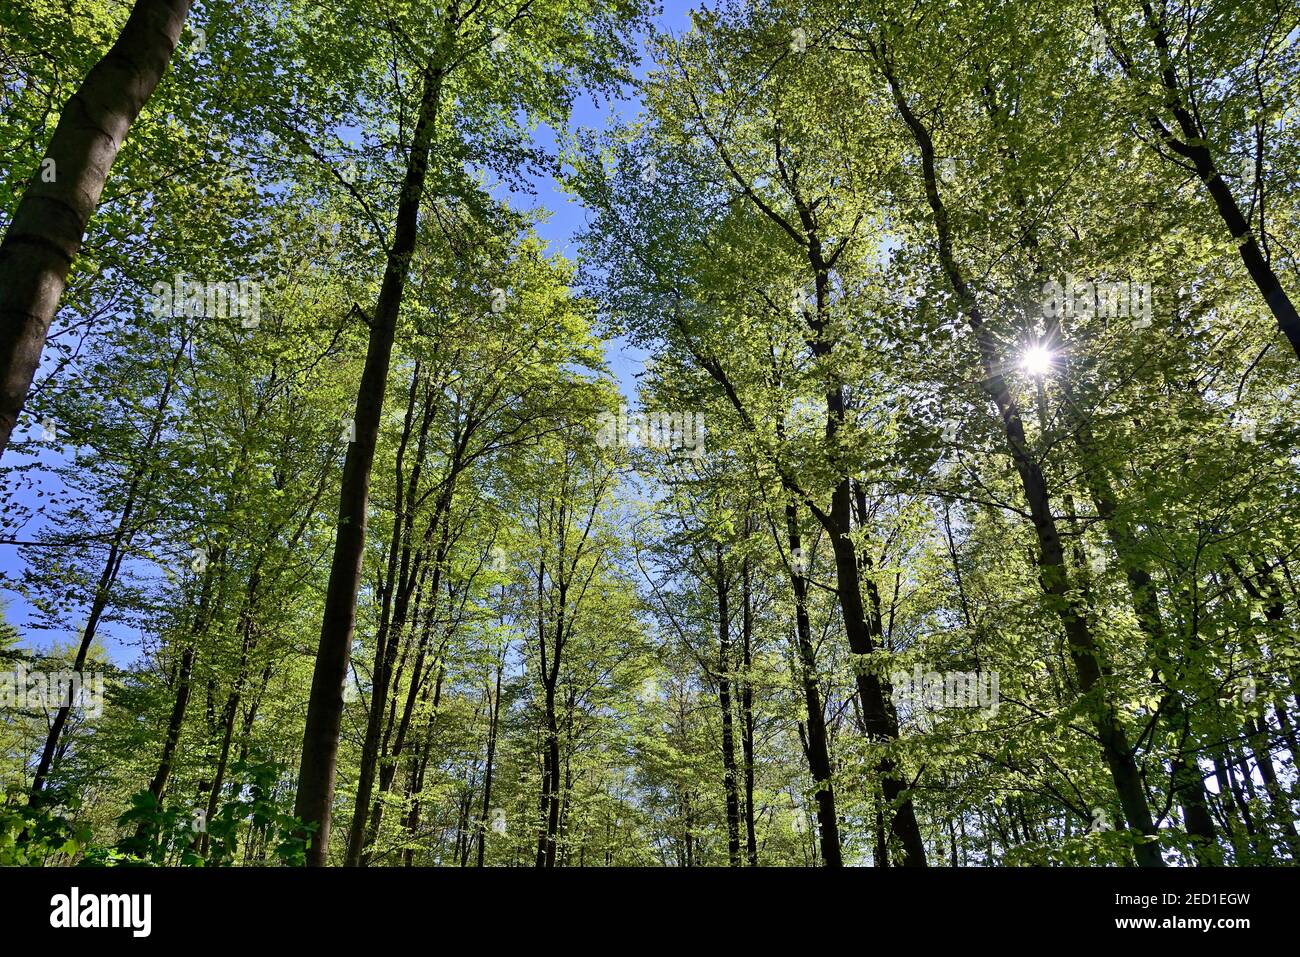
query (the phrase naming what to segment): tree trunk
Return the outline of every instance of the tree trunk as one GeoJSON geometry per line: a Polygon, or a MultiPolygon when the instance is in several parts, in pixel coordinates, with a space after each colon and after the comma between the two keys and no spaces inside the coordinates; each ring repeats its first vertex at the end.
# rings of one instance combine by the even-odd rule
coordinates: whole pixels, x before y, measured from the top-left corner
{"type": "Polygon", "coordinates": [[[548,760],[550,776],[549,792],[550,796],[547,824],[545,855],[545,867],[554,868],[556,863],[559,827],[560,797],[560,753],[558,729],[553,700],[548,705],[548,760]]]}
{"type": "MultiPolygon", "coordinates": [[[[854,656],[872,655],[881,636],[879,618],[868,619],[862,600],[862,562],[852,539],[851,491],[849,475],[841,473],[832,493],[830,514],[816,508],[813,512],[829,536],[835,561],[837,592],[847,641],[854,656]]],[[[892,811],[891,830],[903,844],[903,866],[926,866],[926,853],[911,797],[900,770],[891,758],[881,758],[876,765],[882,789],[892,811]]],[[[807,236],[807,255],[814,277],[815,299],[812,351],[820,360],[828,361],[833,343],[824,336],[829,302],[830,264],[825,260],[815,223],[801,202],[800,214],[807,236]]],[[[900,732],[884,686],[876,674],[855,666],[855,678],[862,704],[864,729],[871,740],[883,742],[896,740],[900,732]]],[[[831,381],[825,393],[826,419],[825,432],[827,449],[835,450],[846,410],[843,386],[831,381]]]]}
{"type": "Polygon", "coordinates": [[[429,162],[430,147],[441,94],[443,73],[439,66],[425,71],[421,104],[401,194],[394,236],[374,314],[354,416],[355,440],[349,444],[342,476],[335,547],[326,594],[321,636],[306,714],[295,815],[306,824],[315,826],[307,856],[308,866],[323,866],[327,861],[338,746],[343,708],[343,691],[354,633],[356,602],[365,542],[370,474],[375,454],[397,321],[416,243],[420,208],[429,162]]]}
{"type": "MultiPolygon", "coordinates": [[[[1139,546],[1127,524],[1120,519],[1109,481],[1097,470],[1098,466],[1083,471],[1094,505],[1104,522],[1125,574],[1137,620],[1156,659],[1160,675],[1167,689],[1164,699],[1165,724],[1178,741],[1178,752],[1170,761],[1171,785],[1182,812],[1184,826],[1193,843],[1193,853],[1198,866],[1217,866],[1222,864],[1216,829],[1209,811],[1206,789],[1197,762],[1198,748],[1186,746],[1189,739],[1195,742],[1180,682],[1177,653],[1170,646],[1155,585],[1139,555],[1139,546]]],[[[1091,432],[1085,423],[1079,422],[1078,436],[1087,448],[1091,447],[1091,432]]]]}
{"type": "Polygon", "coordinates": [[[756,831],[756,811],[754,806],[755,778],[754,730],[752,667],[753,610],[751,586],[751,572],[750,559],[745,557],[742,567],[742,666],[741,689],[742,749],[744,768],[746,853],[749,866],[758,867],[756,831]]]}
{"type": "MultiPolygon", "coordinates": [[[[946,208],[939,196],[934,164],[934,149],[930,134],[912,111],[886,57],[881,53],[878,59],[899,114],[911,132],[921,154],[925,191],[934,221],[940,261],[960,309],[976,340],[985,377],[984,387],[997,408],[1002,421],[1009,450],[1018,473],[1038,542],[1041,589],[1061,622],[1069,651],[1082,691],[1089,700],[1088,715],[1098,737],[1125,817],[1132,829],[1151,839],[1157,834],[1138,767],[1118,713],[1099,684],[1103,672],[1099,652],[1085,613],[1071,593],[1063,553],[1046,479],[1028,449],[1018,404],[1005,382],[995,340],[984,319],[973,292],[957,264],[952,247],[946,208]]],[[[1138,863],[1143,866],[1165,866],[1157,844],[1152,840],[1143,840],[1134,851],[1138,863]]]]}
{"type": "Polygon", "coordinates": [[[164,740],[163,750],[157,770],[151,781],[148,790],[160,802],[171,772],[191,691],[191,682],[193,666],[196,655],[196,647],[192,642],[183,653],[178,678],[177,689],[164,740]]]}
{"type": "Polygon", "coordinates": [[[721,714],[725,801],[728,841],[728,860],[731,867],[740,866],[740,814],[731,694],[731,645],[729,625],[729,585],[725,577],[722,545],[716,544],[715,581],[718,599],[719,657],[717,676],[719,703],[721,714]]]}
{"type": "Polygon", "coordinates": [[[1269,798],[1270,816],[1282,834],[1284,842],[1294,863],[1300,862],[1300,837],[1294,823],[1290,800],[1279,780],[1272,762],[1269,729],[1266,721],[1262,718],[1250,718],[1245,725],[1245,732],[1248,737],[1248,745],[1254,758],[1269,798]]]}
{"type": "MultiPolygon", "coordinates": [[[[792,585],[795,597],[796,637],[800,678],[804,693],[807,728],[804,745],[805,753],[815,790],[821,856],[824,867],[842,867],[842,860],[827,731],[817,678],[815,655],[807,606],[807,581],[804,568],[793,562],[791,570],[792,585]]],[[[797,507],[788,503],[785,511],[788,539],[792,557],[802,554],[797,507]]]]}
{"type": "MultiPolygon", "coordinates": [[[[367,848],[377,840],[382,822],[385,796],[389,793],[398,768],[398,762],[404,752],[405,738],[416,703],[427,704],[429,700],[428,682],[421,679],[423,654],[423,648],[415,670],[415,676],[408,691],[407,703],[391,753],[387,753],[380,768],[378,793],[372,806],[364,844],[367,848]]],[[[437,677],[434,683],[432,708],[429,726],[429,736],[431,741],[438,716],[445,674],[445,668],[440,659],[437,664],[437,677]]],[[[364,865],[369,862],[368,850],[362,857],[360,863],[364,865]]],[[[431,621],[426,628],[425,639],[432,627],[431,621]]]]}
{"type": "MultiPolygon", "coordinates": [[[[256,643],[254,632],[254,617],[260,581],[260,559],[249,578],[241,618],[241,629],[242,635],[240,660],[234,683],[222,713],[222,741],[216,764],[216,768],[206,807],[206,820],[211,821],[216,815],[230,755],[243,687],[246,680],[250,656],[256,643]]],[[[200,853],[206,856],[210,843],[209,833],[205,828],[199,842],[200,853]]]]}
{"type": "Polygon", "coordinates": [[[497,732],[500,708],[501,681],[505,652],[503,647],[502,656],[497,662],[495,684],[490,714],[484,780],[484,784],[478,841],[476,867],[484,867],[486,835],[489,824],[490,806],[497,732]]]}
{"type": "Polygon", "coordinates": [[[96,210],[112,165],[130,128],[160,80],[178,43],[192,0],[138,0],[112,48],[88,73],[63,109],[45,157],[53,164],[37,173],[23,194],[0,248],[0,456],[7,447],[39,364],[47,335],[90,218],[96,210]]]}
{"type": "MultiPolygon", "coordinates": [[[[108,607],[110,594],[133,536],[130,523],[139,499],[148,497],[150,490],[148,486],[142,491],[140,487],[152,478],[153,466],[147,462],[135,469],[128,487],[121,513],[93,597],[90,611],[73,666],[73,672],[81,673],[104,612],[108,607]]],[[[59,749],[60,738],[72,705],[70,701],[60,707],[51,725],[34,778],[31,793],[33,802],[42,790],[59,749]]],[[[164,423],[177,368],[184,353],[187,343],[183,342],[170,365],[143,450],[143,457],[151,456],[157,444],[164,423]]]]}
{"type": "MultiPolygon", "coordinates": [[[[850,650],[857,656],[871,655],[876,650],[878,634],[874,635],[862,602],[859,560],[852,538],[849,479],[845,478],[837,484],[833,493],[829,530],[835,560],[839,600],[850,650]]],[[[891,809],[891,831],[902,842],[902,866],[926,866],[926,852],[911,799],[899,769],[890,758],[882,758],[877,765],[883,794],[891,809]]],[[[896,718],[888,705],[884,686],[877,675],[855,667],[855,676],[863,707],[863,722],[868,737],[875,741],[885,742],[897,739],[899,732],[896,718]]]]}
{"type": "Polygon", "coordinates": [[[558,723],[555,707],[555,687],[549,683],[545,691],[545,710],[546,732],[542,800],[544,820],[544,830],[539,841],[537,867],[554,868],[556,861],[560,803],[560,756],[558,723]]]}
{"type": "Polygon", "coordinates": [[[207,629],[211,617],[212,591],[220,562],[225,560],[223,554],[206,566],[200,590],[199,603],[176,678],[176,694],[164,739],[163,749],[157,770],[150,783],[149,790],[157,800],[161,802],[173,765],[191,692],[191,682],[198,642],[207,629]]]}
{"type": "Polygon", "coordinates": [[[1271,266],[1229,187],[1222,178],[1200,119],[1189,110],[1171,55],[1168,35],[1149,4],[1144,1],[1143,10],[1146,26],[1160,60],[1166,107],[1176,120],[1181,139],[1153,114],[1150,118],[1150,124],[1169,149],[1192,163],[1230,237],[1235,241],[1241,259],[1265,303],[1295,352],[1300,358],[1300,316],[1271,266]]]}
{"type": "MultiPolygon", "coordinates": [[[[1208,811],[1206,789],[1196,763],[1196,749],[1184,750],[1193,733],[1181,688],[1177,654],[1171,649],[1162,618],[1156,588],[1141,557],[1139,544],[1129,525],[1120,519],[1111,481],[1095,451],[1096,445],[1088,417],[1076,402],[1069,378],[1063,378],[1061,386],[1065,401],[1065,409],[1085,461],[1082,474],[1094,505],[1103,522],[1124,570],[1136,617],[1159,664],[1159,673],[1167,689],[1160,709],[1164,714],[1164,722],[1178,742],[1178,753],[1170,760],[1171,786],[1183,812],[1184,825],[1191,839],[1197,864],[1214,865],[1222,863],[1213,821],[1208,811]]],[[[1031,258],[1035,277],[1041,281],[1043,270],[1038,258],[1037,225],[1031,225],[1020,242],[1031,258]]],[[[1003,117],[990,88],[985,88],[986,107],[993,124],[1002,130],[1003,117]]],[[[1010,190],[1017,209],[1033,223],[1023,190],[1014,184],[1010,190]]],[[[1061,341],[1059,319],[1045,315],[1047,342],[1061,341]]],[[[1039,379],[1040,414],[1045,414],[1045,392],[1039,379]]],[[[1013,151],[1004,147],[1004,158],[1012,165],[1016,159],[1013,151]]],[[[1078,566],[1083,568],[1082,546],[1080,542],[1078,566]]]]}
{"type": "Polygon", "coordinates": [[[883,809],[877,808],[875,815],[875,846],[874,867],[889,867],[888,842],[884,822],[883,809]]]}
{"type": "MultiPolygon", "coordinates": [[[[380,620],[376,637],[371,700],[360,759],[354,808],[345,860],[345,866],[359,866],[362,862],[366,826],[389,697],[390,681],[418,570],[411,561],[410,518],[414,511],[432,408],[430,399],[424,403],[415,463],[408,481],[403,474],[403,467],[412,432],[417,397],[421,380],[418,362],[412,377],[402,435],[396,454],[396,496],[380,620]]],[[[415,566],[422,564],[417,551],[415,566]]]]}

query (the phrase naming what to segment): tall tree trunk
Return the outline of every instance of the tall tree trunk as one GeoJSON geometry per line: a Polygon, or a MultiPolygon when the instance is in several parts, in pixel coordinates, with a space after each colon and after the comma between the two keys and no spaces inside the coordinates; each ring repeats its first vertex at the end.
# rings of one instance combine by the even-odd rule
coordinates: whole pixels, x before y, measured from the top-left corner
{"type": "MultiPolygon", "coordinates": [[[[432,409],[431,399],[424,402],[415,463],[408,479],[402,472],[411,437],[421,377],[418,362],[411,382],[401,438],[396,455],[396,495],[379,626],[377,630],[372,683],[371,706],[368,713],[359,767],[354,809],[345,858],[345,866],[358,866],[362,863],[365,829],[389,698],[390,683],[417,570],[412,568],[409,518],[413,515],[432,409]]],[[[416,565],[421,564],[417,553],[416,565]]]]}
{"type": "Polygon", "coordinates": [[[842,867],[842,860],[827,731],[817,678],[815,655],[807,606],[807,583],[806,570],[794,556],[802,556],[802,540],[799,528],[797,506],[787,503],[785,513],[788,540],[792,558],[791,579],[795,598],[796,638],[800,677],[804,695],[807,725],[803,743],[810,774],[814,783],[821,856],[824,867],[842,867]]]}
{"type": "Polygon", "coordinates": [[[875,826],[874,867],[889,867],[888,840],[884,820],[884,813],[882,808],[877,808],[875,815],[875,826]]]}
{"type": "MultiPolygon", "coordinates": [[[[429,724],[431,733],[437,720],[445,672],[444,654],[454,626],[450,626],[435,653],[433,663],[428,670],[424,665],[436,622],[437,596],[450,543],[449,526],[443,523],[443,534],[432,564],[432,583],[429,589],[430,601],[424,612],[425,622],[416,649],[411,678],[406,687],[406,698],[400,718],[396,718],[397,693],[409,648],[404,648],[393,682],[393,691],[377,752],[379,760],[379,783],[378,792],[371,807],[363,848],[371,844],[377,838],[382,820],[384,800],[391,788],[418,703],[427,703],[429,698],[429,674],[436,672],[433,694],[433,708],[429,724]]],[[[421,547],[423,551],[438,521],[436,516],[421,547]]],[[[415,606],[419,607],[420,584],[417,588],[415,606]]],[[[449,487],[443,500],[450,502],[451,491],[449,487]]],[[[360,863],[365,864],[368,856],[363,852],[360,863]]],[[[411,631],[415,632],[418,621],[413,621],[411,631]]],[[[442,514],[441,503],[436,513],[442,514]]]]}
{"type": "Polygon", "coordinates": [[[683,796],[683,818],[684,836],[683,840],[684,850],[683,867],[690,868],[694,866],[694,859],[693,808],[690,797],[690,793],[688,790],[683,796]]]}
{"type": "MultiPolygon", "coordinates": [[[[1081,473],[1094,505],[1103,522],[1123,568],[1138,623],[1158,664],[1158,673],[1167,688],[1160,709],[1171,735],[1177,739],[1179,749],[1170,762],[1172,789],[1182,811],[1185,828],[1192,840],[1194,857],[1199,865],[1216,865],[1222,863],[1213,821],[1208,809],[1204,781],[1197,768],[1195,741],[1180,682],[1179,657],[1171,647],[1160,611],[1158,593],[1142,559],[1139,539],[1119,514],[1110,478],[1099,455],[1088,416],[1075,399],[1072,384],[1066,376],[1061,383],[1065,409],[1085,462],[1081,473]],[[1187,751],[1187,740],[1191,739],[1194,745],[1187,751]]],[[[1039,257],[1038,228],[1022,188],[1013,183],[1009,189],[1017,210],[1030,224],[1020,242],[1032,260],[1035,279],[1041,281],[1044,271],[1039,257]]],[[[1005,132],[1004,117],[991,87],[984,86],[985,103],[991,122],[1001,132],[1005,132]]],[[[1061,342],[1062,334],[1057,316],[1045,316],[1045,336],[1047,343],[1061,342]]],[[[1045,391],[1041,377],[1038,382],[1040,409],[1046,431],[1045,391]]],[[[1003,157],[1010,166],[1018,160],[1013,149],[1003,146],[1003,157]]],[[[1078,540],[1079,568],[1083,568],[1081,539],[1078,540]]]]}
{"type": "Polygon", "coordinates": [[[258,711],[274,671],[273,663],[268,663],[263,669],[258,688],[251,700],[242,720],[239,737],[240,744],[238,757],[238,761],[243,761],[248,757],[249,749],[249,741],[258,711]]]}
{"type": "Polygon", "coordinates": [[[573,694],[571,693],[566,718],[566,724],[570,735],[569,746],[565,751],[564,759],[564,784],[559,821],[559,845],[558,853],[560,866],[567,866],[571,846],[571,842],[568,838],[568,828],[570,804],[573,792],[572,777],[572,718],[573,694]]]}
{"type": "Polygon", "coordinates": [[[1222,748],[1213,757],[1219,789],[1219,793],[1225,816],[1229,822],[1235,857],[1234,863],[1241,867],[1248,851],[1255,855],[1259,854],[1256,830],[1253,819],[1238,786],[1228,761],[1226,748],[1222,748]],[[1241,826],[1240,831],[1232,825],[1239,821],[1241,826]]]}
{"type": "Polygon", "coordinates": [[[559,827],[560,797],[560,757],[559,734],[552,693],[547,705],[548,709],[548,762],[550,778],[549,789],[549,801],[546,836],[545,857],[545,867],[554,868],[556,863],[559,827]]]}
{"type": "MultiPolygon", "coordinates": [[[[911,110],[885,51],[876,48],[876,55],[900,116],[909,129],[921,155],[925,191],[934,221],[940,261],[957,303],[976,340],[985,377],[984,386],[1001,417],[1009,451],[1016,467],[1039,545],[1038,559],[1042,591],[1061,622],[1071,659],[1088,706],[1089,717],[1098,738],[1128,825],[1146,838],[1155,838],[1156,830],[1141,777],[1118,712],[1099,683],[1103,673],[1100,653],[1087,618],[1071,591],[1047,482],[1037,461],[1029,452],[1018,403],[1006,384],[996,342],[972,290],[958,266],[953,251],[946,209],[938,193],[934,148],[930,133],[911,110]]],[[[1135,857],[1141,866],[1165,866],[1155,840],[1144,840],[1135,848],[1135,857]]]]}
{"type": "Polygon", "coordinates": [[[550,753],[548,740],[544,737],[542,744],[542,766],[540,780],[541,792],[539,802],[540,823],[535,858],[535,868],[545,867],[547,838],[547,821],[549,813],[551,776],[550,771],[550,753]]]}
{"type": "Polygon", "coordinates": [[[424,789],[427,769],[432,753],[435,740],[430,723],[429,731],[425,736],[423,745],[415,756],[412,778],[408,793],[411,802],[410,809],[405,825],[408,836],[407,845],[404,851],[404,866],[409,867],[413,866],[414,854],[413,840],[419,825],[421,810],[420,796],[424,789]]]}
{"type": "Polygon", "coordinates": [[[306,714],[295,815],[306,824],[315,825],[306,859],[309,866],[324,866],[327,860],[338,747],[343,708],[343,693],[355,624],[356,596],[359,587],[366,532],[370,475],[376,448],[396,326],[416,243],[420,209],[429,162],[430,148],[442,90],[443,68],[434,65],[425,70],[421,103],[401,193],[394,234],[375,311],[371,318],[368,348],[354,414],[355,440],[348,445],[342,477],[335,546],[326,594],[321,636],[306,714]]]}
{"type": "Polygon", "coordinates": [[[498,724],[500,707],[501,680],[504,663],[505,650],[503,647],[502,656],[497,662],[495,684],[492,700],[489,722],[483,793],[478,841],[476,867],[484,867],[486,835],[489,824],[490,807],[498,724]]]}
{"type": "Polygon", "coordinates": [[[148,790],[160,802],[171,772],[192,687],[192,674],[196,653],[196,644],[190,643],[183,652],[178,675],[176,692],[165,735],[163,749],[157,770],[152,778],[148,790]]]}
{"type": "MultiPolygon", "coordinates": [[[[845,236],[826,255],[815,210],[828,197],[809,203],[801,193],[797,175],[791,175],[778,139],[775,148],[780,181],[789,194],[799,216],[795,226],[761,200],[728,158],[723,157],[732,178],[763,215],[774,221],[797,246],[812,272],[815,290],[815,309],[810,316],[806,310],[807,339],[816,359],[832,373],[825,384],[825,443],[833,473],[840,477],[833,493],[830,515],[805,496],[805,500],[830,537],[835,556],[837,588],[847,641],[855,656],[871,655],[876,648],[870,624],[864,614],[860,591],[861,583],[853,541],[849,505],[849,472],[841,467],[839,430],[845,419],[845,384],[835,376],[834,341],[829,334],[830,272],[849,241],[845,236]]],[[[891,758],[881,758],[875,767],[892,808],[892,829],[903,845],[905,866],[925,866],[925,849],[908,786],[891,758]]],[[[898,738],[897,722],[887,702],[887,690],[877,676],[861,669],[854,669],[867,733],[873,740],[888,741],[898,738]]],[[[697,361],[724,389],[749,431],[754,431],[754,423],[720,364],[697,351],[690,343],[690,334],[679,316],[673,318],[697,361]]],[[[791,476],[777,467],[786,490],[804,495],[791,476]]]]}
{"type": "MultiPolygon", "coordinates": [[[[750,558],[746,557],[742,565],[742,625],[741,726],[745,797],[744,810],[747,861],[751,867],[758,867],[758,858],[756,834],[754,735],[755,725],[753,709],[752,656],[753,628],[753,605],[750,558]]],[[[746,531],[749,532],[749,516],[746,520],[746,531]]]]}
{"type": "MultiPolygon", "coordinates": [[[[847,642],[854,655],[867,656],[876,652],[881,635],[879,617],[867,617],[862,598],[864,556],[859,556],[853,538],[850,477],[842,471],[832,492],[830,513],[814,507],[813,512],[829,536],[835,561],[837,591],[847,642]]],[[[901,770],[890,757],[879,758],[876,767],[884,794],[891,807],[891,829],[903,847],[903,866],[926,866],[926,852],[910,794],[901,770]]],[[[809,323],[813,337],[810,345],[818,360],[829,363],[834,343],[826,337],[830,300],[830,272],[833,262],[825,257],[816,224],[807,205],[799,201],[799,215],[807,238],[805,252],[814,277],[815,313],[809,323]]],[[[897,739],[899,731],[895,715],[889,706],[887,688],[874,673],[855,667],[855,677],[863,711],[863,725],[870,740],[884,742],[897,739]]],[[[829,382],[824,397],[826,411],[825,430],[826,447],[834,451],[839,445],[839,432],[846,415],[844,388],[838,381],[829,382]]],[[[837,453],[832,452],[832,468],[836,466],[837,453]]]]}
{"type": "MultiPolygon", "coordinates": [[[[837,593],[848,645],[855,656],[868,656],[875,653],[880,636],[878,617],[867,617],[862,598],[862,556],[858,555],[853,537],[850,478],[844,473],[832,491],[830,513],[812,506],[813,513],[828,534],[835,561],[837,593]]],[[[891,808],[891,830],[903,846],[903,866],[926,866],[926,852],[910,793],[900,769],[890,757],[880,758],[876,766],[883,792],[891,808]]],[[[814,275],[816,312],[810,323],[813,334],[811,349],[819,360],[828,361],[834,344],[825,337],[829,301],[830,263],[824,258],[815,223],[806,208],[800,203],[800,212],[807,237],[806,253],[814,275]]],[[[855,668],[855,679],[862,706],[864,728],[870,740],[884,742],[896,740],[899,732],[896,718],[888,703],[888,691],[877,675],[864,669],[855,668]]],[[[825,394],[827,447],[835,450],[846,411],[844,389],[838,382],[830,383],[825,394]]]]}
{"type": "MultiPolygon", "coordinates": [[[[1140,546],[1127,523],[1120,518],[1109,481],[1097,465],[1083,471],[1095,508],[1102,519],[1125,574],[1137,620],[1156,659],[1158,671],[1167,689],[1162,701],[1165,723],[1178,742],[1178,751],[1170,761],[1172,789],[1182,811],[1184,826],[1192,840],[1194,859],[1201,866],[1217,866],[1222,864],[1217,832],[1208,808],[1208,797],[1197,761],[1198,754],[1182,689],[1178,663],[1180,657],[1172,647],[1163,620],[1156,586],[1140,557],[1140,546]]],[[[1092,447],[1091,431],[1086,423],[1078,422],[1078,435],[1088,449],[1092,447]]]]}
{"type": "MultiPolygon", "coordinates": [[[[419,796],[422,789],[421,768],[421,763],[417,754],[408,763],[408,780],[406,790],[408,805],[408,811],[403,821],[403,827],[409,835],[413,835],[418,825],[421,813],[419,796]]],[[[402,853],[403,867],[413,867],[414,850],[409,839],[402,853]]]]}
{"type": "Polygon", "coordinates": [[[182,31],[193,0],[138,0],[114,44],[88,74],[63,109],[44,158],[52,165],[42,167],[25,190],[0,247],[0,456],[6,449],[39,363],[47,335],[89,221],[97,207],[115,159],[130,128],[162,78],[182,31]]]}
{"type": "Polygon", "coordinates": [[[1247,719],[1245,726],[1248,744],[1269,798],[1270,817],[1280,831],[1293,863],[1300,863],[1300,836],[1296,829],[1290,800],[1277,776],[1272,760],[1269,729],[1266,721],[1260,717],[1247,719]]]}
{"type": "MultiPolygon", "coordinates": [[[[833,491],[830,518],[828,525],[836,567],[839,601],[850,650],[857,656],[872,655],[877,649],[878,632],[873,632],[874,619],[869,621],[862,601],[859,557],[852,538],[850,483],[847,477],[838,483],[833,491]]],[[[900,769],[891,758],[882,758],[876,763],[883,794],[890,807],[890,830],[902,843],[902,866],[926,866],[926,851],[911,798],[900,769]]],[[[863,724],[869,739],[881,742],[896,740],[899,734],[897,720],[889,705],[885,686],[876,675],[861,669],[855,669],[856,681],[863,708],[863,724]]]]}
{"type": "MultiPolygon", "coordinates": [[[[247,678],[249,659],[255,645],[254,623],[256,603],[261,580],[260,560],[250,576],[240,617],[240,630],[242,635],[240,659],[234,683],[223,710],[221,723],[222,741],[218,755],[213,779],[206,806],[206,820],[211,821],[216,815],[230,755],[244,684],[247,678]]],[[[210,834],[206,829],[202,832],[199,842],[199,853],[206,856],[210,843],[210,834]]]]}
{"type": "MultiPolygon", "coordinates": [[[[421,677],[424,673],[422,666],[423,654],[422,648],[412,682],[408,690],[407,702],[392,751],[385,754],[385,759],[380,768],[378,793],[372,806],[364,844],[367,848],[377,840],[383,819],[384,801],[391,788],[405,745],[405,738],[416,703],[427,704],[429,700],[428,682],[421,677]]],[[[428,733],[431,741],[437,722],[445,674],[445,667],[441,659],[441,648],[437,665],[437,675],[433,688],[433,701],[428,733]]],[[[425,641],[433,626],[431,621],[426,628],[425,641]]],[[[360,863],[368,864],[368,851],[362,858],[360,863]]]]}
{"type": "Polygon", "coordinates": [[[741,865],[740,838],[740,814],[731,693],[731,644],[729,622],[729,584],[726,580],[721,543],[715,546],[715,582],[718,600],[719,657],[717,673],[719,704],[721,715],[725,802],[728,840],[728,862],[733,867],[741,865]]]}
{"type": "Polygon", "coordinates": [[[469,762],[468,776],[463,793],[459,801],[456,836],[455,859],[459,867],[467,866],[472,840],[470,825],[473,811],[474,797],[477,791],[477,762],[469,762]]]}
{"type": "Polygon", "coordinates": [[[544,703],[545,735],[542,792],[543,829],[539,839],[537,867],[554,868],[556,861],[560,805],[560,755],[558,722],[556,711],[554,683],[548,683],[545,689],[544,703]]]}
{"type": "Polygon", "coordinates": [[[1291,753],[1293,766],[1300,767],[1300,741],[1297,737],[1296,730],[1282,694],[1278,692],[1273,695],[1274,710],[1284,739],[1291,753]]]}
{"type": "Polygon", "coordinates": [[[175,683],[176,691],[164,738],[163,748],[158,767],[148,788],[156,800],[161,801],[173,767],[192,687],[192,675],[199,640],[207,630],[212,614],[213,594],[218,568],[224,560],[224,551],[213,561],[209,562],[204,570],[200,590],[199,603],[181,660],[175,683]]]}

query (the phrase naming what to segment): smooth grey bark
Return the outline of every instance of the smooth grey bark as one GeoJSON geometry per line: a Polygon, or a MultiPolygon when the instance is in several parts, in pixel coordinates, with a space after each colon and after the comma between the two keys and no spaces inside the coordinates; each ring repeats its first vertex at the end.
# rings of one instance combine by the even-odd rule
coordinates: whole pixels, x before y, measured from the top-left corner
{"type": "Polygon", "coordinates": [[[39,364],[45,341],[90,219],[98,205],[111,168],[129,130],[157,86],[173,54],[191,6],[191,0],[138,0],[113,46],[91,70],[63,108],[44,158],[53,162],[36,175],[23,194],[0,248],[0,456],[6,449],[39,364]]]}
{"type": "Polygon", "coordinates": [[[310,866],[323,866],[327,860],[339,738],[343,711],[343,694],[355,625],[356,598],[359,587],[366,532],[370,477],[374,460],[397,321],[416,244],[420,210],[443,83],[443,70],[435,65],[426,69],[419,112],[400,196],[394,234],[376,307],[370,322],[371,332],[354,414],[355,441],[349,443],[342,476],[335,545],[326,595],[321,635],[308,702],[294,815],[307,825],[314,825],[306,862],[310,866]]]}

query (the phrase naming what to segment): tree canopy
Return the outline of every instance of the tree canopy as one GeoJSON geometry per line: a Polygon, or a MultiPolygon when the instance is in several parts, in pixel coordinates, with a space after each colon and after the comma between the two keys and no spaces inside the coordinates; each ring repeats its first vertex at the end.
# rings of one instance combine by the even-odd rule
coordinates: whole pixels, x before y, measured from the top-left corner
{"type": "Polygon", "coordinates": [[[1293,407],[1299,377],[1300,7],[1205,0],[717,0],[665,10],[637,0],[31,0],[0,11],[0,577],[7,619],[0,627],[0,864],[468,866],[1242,866],[1296,864],[1300,694],[1300,424],[1293,407]],[[548,189],[578,210],[546,209],[548,189]]]}

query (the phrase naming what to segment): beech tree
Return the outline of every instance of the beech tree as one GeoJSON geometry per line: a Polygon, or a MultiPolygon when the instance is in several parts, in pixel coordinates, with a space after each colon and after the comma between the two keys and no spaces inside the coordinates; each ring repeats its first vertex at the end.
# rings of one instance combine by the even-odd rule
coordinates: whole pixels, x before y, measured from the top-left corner
{"type": "Polygon", "coordinates": [[[0,415],[0,455],[7,447],[40,360],[44,343],[72,266],[124,138],[158,84],[178,42],[191,5],[190,0],[140,0],[133,7],[115,43],[91,69],[64,106],[39,166],[8,221],[0,249],[0,375],[3,379],[0,415]]]}
{"type": "Polygon", "coordinates": [[[0,12],[0,318],[5,384],[0,419],[0,863],[30,865],[589,867],[1273,866],[1300,860],[1295,787],[1300,746],[1295,269],[1296,10],[1199,2],[730,0],[662,10],[632,0],[155,2],[34,2],[0,12]]]}

